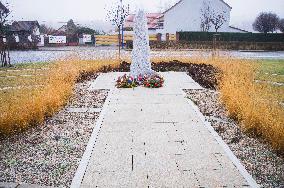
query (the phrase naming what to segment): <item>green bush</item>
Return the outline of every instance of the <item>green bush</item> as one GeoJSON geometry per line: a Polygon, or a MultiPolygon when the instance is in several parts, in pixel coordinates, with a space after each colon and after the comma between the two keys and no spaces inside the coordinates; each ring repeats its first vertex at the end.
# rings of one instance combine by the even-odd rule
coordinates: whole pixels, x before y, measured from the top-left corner
{"type": "MultiPolygon", "coordinates": [[[[270,33],[266,34],[262,33],[234,33],[221,32],[216,34],[220,34],[220,40],[223,41],[231,41],[250,42],[284,42],[284,34],[282,33],[270,33]]],[[[179,40],[182,41],[212,41],[213,39],[214,32],[179,32],[179,40]]]]}

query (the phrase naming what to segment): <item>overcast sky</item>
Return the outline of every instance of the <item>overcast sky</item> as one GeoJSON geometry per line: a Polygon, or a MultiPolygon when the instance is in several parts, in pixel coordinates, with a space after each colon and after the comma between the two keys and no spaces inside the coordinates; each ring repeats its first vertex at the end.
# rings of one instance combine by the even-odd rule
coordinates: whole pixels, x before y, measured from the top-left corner
{"type": "MultiPolygon", "coordinates": [[[[42,22],[51,23],[65,22],[71,18],[78,23],[83,22],[88,22],[93,21],[98,22],[98,20],[104,21],[106,12],[105,8],[118,1],[119,0],[1,0],[2,2],[6,2],[10,4],[10,8],[13,12],[12,15],[14,20],[38,20],[41,24],[42,22]]],[[[231,14],[231,25],[242,27],[246,27],[243,29],[248,29],[256,16],[263,11],[271,11],[277,13],[280,17],[284,18],[284,0],[225,0],[229,5],[233,7],[231,14]]],[[[138,7],[142,7],[149,12],[157,12],[160,8],[162,6],[174,3],[179,0],[122,0],[126,3],[129,3],[131,11],[134,11],[138,7]]]]}

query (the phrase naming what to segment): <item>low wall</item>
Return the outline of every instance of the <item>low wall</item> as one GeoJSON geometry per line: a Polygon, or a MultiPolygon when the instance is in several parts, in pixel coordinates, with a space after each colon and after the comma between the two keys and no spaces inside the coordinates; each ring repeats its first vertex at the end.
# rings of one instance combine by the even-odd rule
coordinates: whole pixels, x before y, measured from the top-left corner
{"type": "MultiPolygon", "coordinates": [[[[262,50],[279,51],[283,51],[284,49],[284,42],[239,42],[235,41],[227,42],[226,42],[221,41],[217,42],[216,47],[217,49],[230,50],[262,50]]],[[[195,42],[179,41],[150,41],[150,45],[152,49],[213,49],[213,42],[211,41],[193,41],[195,42]]]]}

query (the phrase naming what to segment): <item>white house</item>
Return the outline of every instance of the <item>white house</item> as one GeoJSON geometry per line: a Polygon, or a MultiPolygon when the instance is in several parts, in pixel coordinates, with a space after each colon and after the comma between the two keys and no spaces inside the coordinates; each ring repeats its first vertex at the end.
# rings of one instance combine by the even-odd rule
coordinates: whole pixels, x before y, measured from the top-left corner
{"type": "MultiPolygon", "coordinates": [[[[202,31],[201,26],[202,21],[203,17],[203,12],[207,12],[207,14],[211,15],[215,14],[216,15],[222,15],[225,20],[223,24],[218,30],[218,32],[248,32],[243,30],[230,26],[230,14],[232,7],[222,0],[180,0],[174,5],[163,13],[151,13],[147,14],[149,33],[153,34],[156,33],[163,33],[161,34],[169,33],[174,34],[179,31],[202,31]],[[208,11],[207,7],[209,7],[210,11],[208,11]]],[[[135,14],[131,14],[126,20],[125,29],[131,31],[133,25],[134,15],[135,14]]],[[[215,32],[215,27],[211,24],[212,25],[208,31],[215,32]]]]}
{"type": "MultiPolygon", "coordinates": [[[[230,26],[230,15],[232,7],[222,0],[180,0],[173,6],[169,9],[163,13],[163,15],[159,18],[161,23],[163,23],[163,29],[158,32],[165,33],[175,33],[178,31],[202,31],[201,26],[203,15],[202,17],[202,12],[206,12],[211,15],[213,11],[216,14],[221,14],[224,16],[225,20],[224,24],[220,28],[217,32],[246,32],[246,31],[230,26]],[[210,12],[205,8],[210,6],[210,12]]],[[[208,31],[213,32],[215,31],[213,24],[208,31]]]]}

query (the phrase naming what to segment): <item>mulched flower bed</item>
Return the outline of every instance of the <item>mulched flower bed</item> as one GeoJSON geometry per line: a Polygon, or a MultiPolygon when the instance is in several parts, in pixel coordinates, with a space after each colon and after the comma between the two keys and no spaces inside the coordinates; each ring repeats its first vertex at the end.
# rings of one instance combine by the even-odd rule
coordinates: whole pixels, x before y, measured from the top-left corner
{"type": "Polygon", "coordinates": [[[229,146],[232,151],[243,164],[248,171],[256,180],[260,184],[265,187],[284,187],[284,157],[279,154],[278,155],[262,140],[250,137],[243,133],[238,123],[231,119],[227,116],[227,112],[225,108],[219,101],[219,93],[216,91],[204,89],[205,90],[185,90],[189,98],[198,106],[200,110],[216,131],[229,146]]]}
{"type": "Polygon", "coordinates": [[[88,91],[91,82],[83,81],[83,79],[93,80],[97,75],[91,75],[86,73],[77,81],[81,81],[76,86],[73,99],[67,106],[54,116],[46,121],[44,125],[32,128],[23,133],[7,138],[0,138],[0,182],[10,182],[23,183],[61,187],[69,187],[71,183],[82,156],[84,152],[97,119],[99,116],[99,112],[70,112],[69,108],[102,108],[108,93],[107,90],[88,91]]]}
{"type": "MultiPolygon", "coordinates": [[[[178,61],[169,61],[171,62],[166,62],[152,63],[152,69],[156,71],[157,72],[166,72],[171,71],[182,72],[186,72],[190,76],[203,87],[209,89],[216,89],[218,85],[217,76],[219,75],[220,71],[211,65],[201,64],[185,63],[178,61]]],[[[130,70],[130,64],[125,61],[121,63],[119,68],[112,70],[109,68],[105,67],[104,70],[105,71],[125,72],[129,72],[130,70]]]]}

